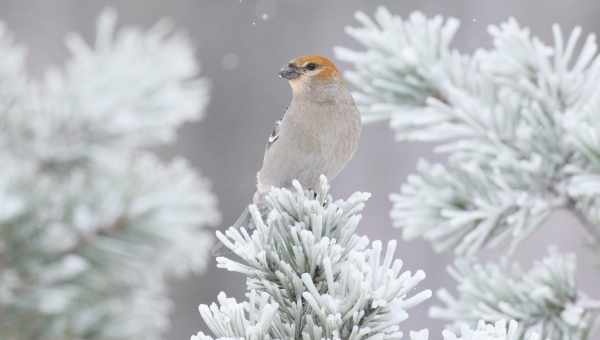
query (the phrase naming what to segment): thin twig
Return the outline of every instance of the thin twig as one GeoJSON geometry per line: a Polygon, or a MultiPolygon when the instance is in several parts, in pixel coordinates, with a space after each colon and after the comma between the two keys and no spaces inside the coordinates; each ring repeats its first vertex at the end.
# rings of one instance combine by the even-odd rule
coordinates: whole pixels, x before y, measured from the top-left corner
{"type": "Polygon", "coordinates": [[[594,245],[600,245],[600,228],[598,225],[592,224],[586,216],[578,209],[572,203],[570,209],[570,210],[577,219],[583,228],[590,237],[594,239],[594,245]]]}

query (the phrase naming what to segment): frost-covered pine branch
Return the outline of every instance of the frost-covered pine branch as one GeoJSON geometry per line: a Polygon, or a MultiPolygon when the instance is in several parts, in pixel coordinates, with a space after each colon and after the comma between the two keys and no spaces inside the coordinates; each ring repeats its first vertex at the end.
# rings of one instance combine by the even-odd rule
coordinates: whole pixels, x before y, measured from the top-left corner
{"type": "MultiPolygon", "coordinates": [[[[219,267],[244,274],[247,278],[247,301],[239,302],[220,293],[217,304],[200,305],[200,313],[216,339],[306,339],[399,339],[402,335],[399,324],[408,317],[407,311],[431,296],[431,291],[414,292],[416,286],[426,275],[421,271],[402,271],[402,261],[394,258],[397,242],[391,241],[385,246],[379,241],[370,242],[367,238],[358,236],[356,231],[364,204],[370,194],[356,193],[346,200],[333,200],[328,191],[328,184],[323,176],[318,192],[305,191],[296,181],[293,190],[274,188],[266,197],[268,216],[261,216],[255,205],[250,207],[255,229],[228,229],[225,234],[218,233],[218,237],[235,257],[217,257],[219,267]]],[[[191,339],[206,340],[215,339],[201,332],[191,339]]]]}
{"type": "Polygon", "coordinates": [[[356,15],[362,26],[346,30],[367,49],[360,52],[338,47],[337,56],[353,64],[355,68],[346,75],[358,90],[355,97],[361,106],[366,121],[388,119],[400,140],[439,142],[437,150],[449,154],[448,165],[420,165],[419,170],[393,199],[395,206],[392,214],[396,226],[403,228],[406,239],[421,236],[433,241],[438,250],[454,249],[459,254],[471,253],[504,240],[510,240],[514,245],[540,227],[551,212],[557,209],[569,209],[581,217],[583,224],[596,243],[600,242],[598,189],[599,185],[600,133],[594,124],[600,95],[597,85],[600,80],[600,62],[594,35],[589,35],[578,48],[581,30],[578,26],[566,37],[557,25],[553,26],[554,43],[547,45],[513,20],[489,28],[494,48],[478,50],[471,55],[462,54],[450,46],[458,25],[457,19],[430,18],[416,12],[405,20],[380,7],[372,19],[362,12],[356,15]],[[431,195],[432,190],[443,195],[431,195]]]}
{"type": "Polygon", "coordinates": [[[202,270],[212,238],[203,228],[218,221],[216,202],[205,179],[197,175],[182,158],[165,163],[144,148],[172,141],[178,126],[187,121],[199,119],[208,97],[206,81],[199,78],[193,50],[185,36],[174,32],[166,21],[146,30],[128,27],[115,32],[116,15],[110,10],[99,17],[96,40],[91,47],[76,34],[66,39],[71,55],[63,68],[50,70],[42,82],[28,79],[25,69],[24,49],[16,44],[4,26],[0,25],[0,121],[3,133],[0,137],[0,159],[3,165],[0,178],[0,338],[10,340],[159,339],[168,322],[169,301],[164,283],[167,275],[202,270]]]}
{"type": "MultiPolygon", "coordinates": [[[[366,48],[362,52],[337,47],[337,56],[355,66],[346,76],[359,91],[354,96],[360,104],[366,121],[388,120],[399,140],[438,142],[436,151],[448,154],[448,164],[419,163],[417,173],[409,177],[399,193],[390,196],[394,204],[391,214],[395,226],[402,228],[404,239],[422,237],[431,241],[437,251],[454,250],[457,255],[471,255],[509,240],[512,250],[521,241],[540,228],[551,214],[558,209],[568,209],[579,219],[593,245],[600,249],[600,212],[598,199],[600,172],[600,131],[595,127],[600,95],[597,85],[600,80],[600,63],[594,34],[579,42],[582,29],[578,27],[565,37],[558,25],[553,26],[554,43],[547,45],[513,20],[488,29],[493,41],[493,48],[479,50],[469,55],[453,49],[451,43],[459,25],[456,19],[430,18],[416,12],[405,20],[380,7],[372,19],[364,13],[356,14],[361,26],[347,29],[348,33],[366,48]]],[[[598,304],[582,297],[574,285],[574,259],[569,256],[552,255],[537,264],[527,273],[515,269],[507,276],[507,265],[478,265],[471,262],[461,263],[451,271],[459,283],[459,299],[442,291],[441,296],[448,306],[444,309],[434,309],[434,315],[448,318],[456,323],[513,319],[522,323],[522,334],[537,330],[550,339],[587,339],[598,304]]]]}
{"type": "Polygon", "coordinates": [[[517,265],[510,265],[505,261],[500,264],[477,264],[472,261],[460,260],[448,271],[458,284],[458,296],[454,297],[445,289],[440,290],[437,295],[446,306],[433,308],[429,311],[432,317],[454,321],[456,328],[465,322],[475,323],[479,320],[497,321],[502,320],[516,320],[522,326],[519,339],[524,335],[534,333],[541,334],[543,339],[586,339],[594,322],[600,311],[600,303],[589,298],[577,289],[575,278],[575,255],[561,255],[552,251],[547,257],[535,263],[530,270],[524,271],[517,265]]]}
{"type": "MultiPolygon", "coordinates": [[[[448,330],[443,331],[443,339],[446,340],[521,340],[520,333],[520,329],[516,321],[512,321],[507,324],[505,321],[500,321],[493,323],[486,323],[482,321],[478,323],[477,327],[471,328],[465,325],[461,326],[458,332],[455,332],[448,330]]],[[[411,332],[410,337],[411,340],[429,340],[429,330],[422,330],[418,332],[411,332]]],[[[522,340],[541,340],[543,339],[536,334],[531,334],[522,340]]]]}

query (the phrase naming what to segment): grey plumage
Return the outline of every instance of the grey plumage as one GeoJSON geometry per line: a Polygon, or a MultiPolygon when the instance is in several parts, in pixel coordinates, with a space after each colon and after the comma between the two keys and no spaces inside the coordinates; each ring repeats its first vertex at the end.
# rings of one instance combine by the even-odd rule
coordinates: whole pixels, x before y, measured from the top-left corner
{"type": "Polygon", "coordinates": [[[271,138],[274,142],[270,144],[265,153],[262,167],[257,176],[257,190],[261,192],[266,191],[272,186],[281,187],[289,187],[295,178],[305,187],[314,188],[318,184],[320,175],[324,175],[329,179],[334,179],[352,157],[358,145],[361,129],[360,116],[349,92],[341,81],[328,84],[319,84],[315,86],[303,89],[303,93],[295,93],[291,103],[279,126],[276,138],[271,138]]]}

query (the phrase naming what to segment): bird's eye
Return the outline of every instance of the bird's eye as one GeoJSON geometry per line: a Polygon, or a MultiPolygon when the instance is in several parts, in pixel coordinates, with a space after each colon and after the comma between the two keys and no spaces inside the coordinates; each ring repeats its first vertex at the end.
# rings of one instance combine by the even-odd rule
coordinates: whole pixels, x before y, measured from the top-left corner
{"type": "Polygon", "coordinates": [[[311,70],[311,71],[316,69],[317,67],[318,66],[314,63],[308,63],[305,67],[306,69],[311,70]]]}

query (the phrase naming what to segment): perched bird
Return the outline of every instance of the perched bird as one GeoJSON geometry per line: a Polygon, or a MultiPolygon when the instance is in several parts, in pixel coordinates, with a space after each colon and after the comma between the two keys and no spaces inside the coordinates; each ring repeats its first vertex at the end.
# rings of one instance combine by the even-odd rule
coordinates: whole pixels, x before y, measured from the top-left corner
{"type": "Polygon", "coordinates": [[[334,179],[353,156],[357,148],[361,131],[361,119],[352,97],[335,65],[328,58],[313,55],[299,57],[292,60],[278,73],[280,77],[288,80],[293,92],[293,98],[282,119],[276,123],[266,147],[262,167],[257,175],[257,195],[267,191],[272,187],[289,187],[295,178],[306,188],[317,188],[320,175],[324,175],[329,179],[334,179]]]}
{"type": "MultiPolygon", "coordinates": [[[[319,176],[324,175],[330,180],[337,176],[353,156],[357,148],[361,132],[361,118],[352,97],[343,80],[339,71],[332,61],[322,56],[311,55],[294,58],[279,72],[279,76],[288,81],[292,89],[293,97],[282,119],[276,122],[272,133],[268,140],[261,169],[257,174],[257,188],[252,202],[260,208],[265,193],[272,187],[290,187],[295,178],[306,188],[315,189],[319,183],[319,176]]],[[[235,223],[233,227],[248,226],[250,218],[247,208],[235,223]]]]}

